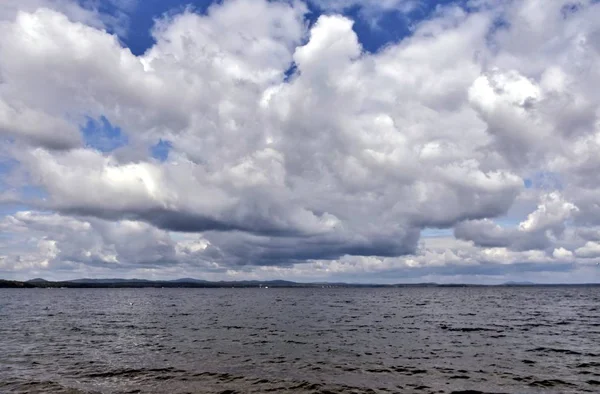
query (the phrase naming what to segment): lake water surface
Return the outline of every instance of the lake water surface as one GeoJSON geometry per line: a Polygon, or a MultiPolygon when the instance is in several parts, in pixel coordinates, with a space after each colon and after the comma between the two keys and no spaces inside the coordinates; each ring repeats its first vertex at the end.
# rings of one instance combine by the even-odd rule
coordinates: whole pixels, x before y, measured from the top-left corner
{"type": "Polygon", "coordinates": [[[600,392],[600,287],[487,287],[481,288],[270,289],[0,289],[0,392],[5,393],[332,393],[565,393],[600,392]]]}

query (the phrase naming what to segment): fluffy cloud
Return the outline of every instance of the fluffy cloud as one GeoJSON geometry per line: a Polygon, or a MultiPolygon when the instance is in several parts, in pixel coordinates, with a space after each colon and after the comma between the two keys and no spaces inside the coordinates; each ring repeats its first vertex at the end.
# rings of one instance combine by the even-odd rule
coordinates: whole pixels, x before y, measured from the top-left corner
{"type": "Polygon", "coordinates": [[[45,271],[50,274],[54,271],[81,271],[85,272],[85,268],[112,270],[167,268],[174,265],[200,267],[207,270],[219,270],[219,265],[202,259],[202,253],[211,245],[199,235],[190,234],[173,237],[168,233],[142,222],[129,220],[107,221],[91,217],[85,218],[76,218],[57,214],[32,211],[21,211],[13,215],[6,216],[0,223],[0,229],[6,234],[10,234],[10,240],[0,248],[4,269],[9,268],[16,271],[45,271]]]}
{"type": "Polygon", "coordinates": [[[308,0],[308,2],[321,12],[328,13],[334,13],[353,12],[364,22],[368,23],[373,29],[380,31],[385,30],[380,25],[380,21],[386,16],[393,14],[397,17],[402,17],[409,23],[408,15],[412,13],[424,11],[428,7],[427,3],[420,0],[308,0]]]}
{"type": "Polygon", "coordinates": [[[11,21],[21,12],[33,12],[41,8],[53,9],[67,16],[70,20],[81,22],[99,29],[108,29],[120,35],[126,35],[128,21],[127,12],[133,10],[137,4],[137,0],[107,0],[103,5],[108,5],[115,11],[111,14],[99,12],[101,1],[97,0],[88,0],[84,1],[70,0],[3,0],[0,10],[0,21],[5,20],[11,21]]]}
{"type": "MultiPolygon", "coordinates": [[[[541,201],[536,210],[528,215],[516,228],[508,228],[500,226],[488,219],[463,222],[455,226],[455,236],[460,239],[473,241],[476,245],[490,247],[509,247],[515,250],[531,250],[538,249],[542,250],[550,247],[555,244],[555,241],[563,235],[566,221],[572,218],[579,210],[575,205],[564,200],[562,196],[555,191],[541,196],[541,201]]],[[[563,252],[554,252],[562,256],[567,252],[564,248],[560,248],[563,252]]]]}
{"type": "MultiPolygon", "coordinates": [[[[357,269],[430,275],[470,262],[464,272],[482,264],[507,270],[516,263],[571,265],[595,257],[594,239],[586,239],[579,231],[599,222],[597,164],[600,94],[591,86],[600,81],[600,5],[583,1],[575,8],[564,0],[534,8],[535,1],[473,3],[469,11],[454,5],[439,8],[432,18],[416,24],[412,35],[373,54],[365,53],[348,17],[322,14],[310,29],[305,18],[309,8],[302,1],[282,2],[231,0],[211,7],[202,15],[187,11],[158,20],[152,32],[156,43],[141,56],[134,55],[102,27],[102,18],[86,19],[69,12],[66,3],[48,1],[3,14],[0,29],[0,134],[6,138],[1,154],[17,162],[23,186],[40,188],[41,197],[29,203],[35,210],[5,216],[2,228],[16,238],[38,233],[36,242],[19,243],[18,261],[115,267],[190,265],[192,256],[207,267],[251,273],[271,269],[303,270],[326,267],[333,276],[349,264],[357,269]],[[78,131],[88,120],[103,117],[121,128],[129,143],[110,152],[95,150],[78,131]],[[428,228],[453,228],[457,241],[450,249],[424,249],[419,243],[420,232],[428,228]],[[537,198],[539,204],[509,227],[494,221],[537,198]],[[556,174],[559,180],[551,189],[522,186],[539,173],[556,174]],[[165,161],[151,157],[148,150],[160,140],[169,142],[170,150],[165,161]],[[177,240],[177,233],[187,234],[192,241],[177,240]]],[[[12,245],[1,264],[18,267],[12,245]]],[[[2,193],[7,202],[24,191],[16,187],[2,193]]],[[[406,6],[407,2],[389,2],[381,7],[406,6]]],[[[336,10],[350,5],[342,2],[331,5],[336,10]]]]}

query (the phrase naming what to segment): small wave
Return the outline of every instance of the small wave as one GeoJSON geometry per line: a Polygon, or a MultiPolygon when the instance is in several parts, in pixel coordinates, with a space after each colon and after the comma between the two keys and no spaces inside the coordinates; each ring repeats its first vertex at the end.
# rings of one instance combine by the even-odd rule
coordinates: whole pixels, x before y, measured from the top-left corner
{"type": "Polygon", "coordinates": [[[475,327],[460,327],[456,328],[443,324],[439,327],[444,330],[458,332],[502,332],[502,330],[492,329],[493,328],[475,327]]]}
{"type": "Polygon", "coordinates": [[[571,383],[558,379],[549,379],[545,380],[537,380],[530,383],[529,382],[529,386],[534,387],[540,387],[545,388],[559,386],[569,386],[574,387],[575,385],[571,383]]]}
{"type": "Polygon", "coordinates": [[[83,376],[90,378],[100,378],[123,377],[133,377],[143,375],[162,373],[184,373],[185,371],[172,368],[154,368],[150,369],[121,369],[103,372],[90,373],[83,376]]]}
{"type": "Polygon", "coordinates": [[[409,367],[399,366],[394,366],[396,367],[392,367],[393,371],[397,373],[403,373],[401,374],[411,375],[426,374],[428,371],[424,369],[421,369],[409,367]]]}
{"type": "Polygon", "coordinates": [[[30,381],[26,382],[20,381],[0,382],[0,392],[5,392],[44,393],[69,394],[82,394],[86,392],[68,387],[63,386],[57,382],[51,381],[30,381]]]}
{"type": "Polygon", "coordinates": [[[365,370],[370,373],[391,373],[392,371],[392,370],[385,368],[373,368],[365,370]]]}
{"type": "Polygon", "coordinates": [[[587,356],[592,357],[596,357],[597,355],[593,353],[583,353],[578,351],[567,349],[554,348],[542,347],[538,347],[533,349],[527,350],[530,352],[535,352],[554,353],[558,353],[568,355],[587,356]]]}
{"type": "Polygon", "coordinates": [[[596,367],[600,367],[600,362],[589,362],[585,363],[581,363],[576,366],[578,368],[583,368],[596,367]]]}
{"type": "Polygon", "coordinates": [[[502,393],[497,393],[487,392],[476,390],[456,390],[449,393],[452,394],[504,394],[502,393]]]}

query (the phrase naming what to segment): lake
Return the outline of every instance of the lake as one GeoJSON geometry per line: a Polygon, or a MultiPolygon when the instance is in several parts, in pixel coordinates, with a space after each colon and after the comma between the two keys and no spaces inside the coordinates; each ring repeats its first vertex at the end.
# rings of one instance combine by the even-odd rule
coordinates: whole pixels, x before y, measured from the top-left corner
{"type": "Polygon", "coordinates": [[[538,287],[534,287],[259,289],[0,289],[0,392],[47,393],[371,393],[563,393],[600,392],[600,287],[538,287]]]}

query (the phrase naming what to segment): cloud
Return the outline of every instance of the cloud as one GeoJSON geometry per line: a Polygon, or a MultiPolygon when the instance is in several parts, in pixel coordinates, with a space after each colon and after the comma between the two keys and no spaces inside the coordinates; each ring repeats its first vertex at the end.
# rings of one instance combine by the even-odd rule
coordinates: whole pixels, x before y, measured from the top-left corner
{"type": "MultiPolygon", "coordinates": [[[[566,221],[572,218],[579,210],[575,205],[566,201],[558,192],[552,192],[541,196],[541,200],[536,210],[531,213],[516,228],[506,228],[498,225],[491,220],[487,219],[463,222],[455,226],[455,236],[460,239],[473,241],[476,245],[490,247],[508,247],[514,250],[544,250],[555,244],[555,240],[561,237],[565,229],[566,221]]],[[[553,251],[564,257],[567,251],[563,247],[553,251]]]]}
{"type": "Polygon", "coordinates": [[[77,147],[82,142],[77,128],[63,119],[53,117],[45,113],[36,111],[29,108],[15,108],[0,100],[0,133],[21,140],[21,139],[29,144],[42,146],[51,149],[67,149],[77,147]]]}
{"type": "MultiPolygon", "coordinates": [[[[59,270],[84,265],[121,268],[126,267],[149,267],[162,266],[180,263],[190,263],[189,257],[198,251],[197,244],[204,245],[201,237],[183,242],[176,242],[165,232],[145,223],[127,220],[109,221],[93,218],[76,218],[57,214],[32,211],[22,211],[6,217],[0,223],[0,228],[14,240],[10,247],[5,247],[7,253],[4,257],[5,264],[13,264],[15,269],[22,269],[24,262],[27,269],[32,267],[59,270]],[[28,247],[32,244],[36,246],[33,252],[28,247]],[[28,256],[25,260],[23,252],[28,256]]],[[[202,264],[196,259],[193,264],[202,264]]]]}
{"type": "Polygon", "coordinates": [[[387,0],[379,1],[369,0],[365,1],[349,0],[335,0],[331,1],[317,0],[311,0],[312,3],[325,10],[339,12],[349,8],[359,6],[363,8],[375,8],[383,10],[390,10],[394,9],[403,10],[410,10],[418,4],[418,1],[408,0],[387,0]]]}
{"type": "MultiPolygon", "coordinates": [[[[191,233],[169,233],[142,222],[126,220],[108,221],[91,217],[75,217],[35,211],[22,211],[6,217],[0,222],[0,229],[12,240],[0,247],[0,271],[17,275],[40,275],[50,278],[68,278],[119,275],[167,279],[202,273],[203,277],[214,280],[229,279],[263,279],[284,278],[298,280],[328,280],[333,277],[354,282],[371,281],[390,283],[401,281],[418,282],[427,279],[450,283],[455,278],[467,278],[467,283],[483,279],[492,283],[498,283],[511,278],[552,273],[554,278],[564,278],[576,268],[585,272],[585,266],[577,267],[572,264],[572,254],[561,247],[551,255],[538,251],[513,252],[505,248],[480,248],[450,238],[426,239],[417,254],[397,257],[365,256],[345,256],[336,260],[316,259],[291,261],[287,255],[279,261],[273,253],[258,265],[241,263],[233,260],[247,252],[246,258],[258,258],[260,248],[266,246],[272,251],[272,243],[245,239],[249,244],[246,250],[239,250],[239,255],[232,255],[236,248],[211,234],[207,236],[191,233]]],[[[232,238],[240,246],[240,238],[232,238]]],[[[301,251],[306,251],[305,247],[297,247],[301,251]]]]}
{"type": "Polygon", "coordinates": [[[561,231],[565,221],[575,213],[580,210],[573,204],[564,200],[558,193],[554,192],[543,196],[542,202],[535,211],[528,215],[526,220],[519,224],[519,230],[525,232],[537,232],[550,230],[556,233],[561,231]]]}
{"type": "Polygon", "coordinates": [[[112,9],[113,13],[102,12],[100,9],[101,1],[97,0],[86,1],[70,0],[3,0],[2,7],[0,10],[0,21],[5,20],[12,20],[21,12],[33,12],[39,9],[50,9],[55,10],[67,16],[70,20],[81,22],[99,29],[107,29],[120,35],[126,35],[128,22],[127,11],[131,11],[136,6],[137,0],[106,0],[112,9]]]}
{"type": "Polygon", "coordinates": [[[591,241],[587,241],[585,245],[575,250],[575,254],[577,257],[590,258],[600,257],[600,243],[591,241]]]}
{"type": "MultiPolygon", "coordinates": [[[[101,25],[103,19],[78,17],[59,2],[44,2],[45,9],[30,5],[0,18],[0,132],[4,136],[3,149],[27,176],[27,186],[40,188],[44,194],[23,213],[10,213],[3,221],[39,236],[29,256],[21,243],[18,261],[37,261],[137,269],[147,264],[168,269],[190,261],[184,251],[209,267],[246,273],[279,268],[288,273],[329,266],[331,275],[346,274],[333,268],[352,266],[377,272],[416,273],[420,275],[512,272],[516,270],[569,269],[594,257],[586,248],[587,239],[576,231],[599,224],[597,162],[600,95],[591,86],[599,80],[600,46],[600,4],[588,2],[566,13],[563,0],[536,9],[525,1],[481,3],[468,11],[457,5],[438,7],[433,17],[415,24],[413,34],[374,53],[365,52],[349,18],[331,13],[320,16],[310,28],[306,20],[308,6],[300,1],[282,2],[231,0],[210,6],[204,15],[187,10],[158,19],[152,31],[155,44],[137,57],[101,25]],[[453,229],[457,243],[450,250],[421,249],[419,236],[427,228],[453,229]],[[57,233],[73,234],[72,223],[89,223],[92,239],[83,237],[73,250],[41,224],[53,219],[57,233]],[[85,129],[90,119],[100,119],[119,133],[119,144],[102,144],[101,130],[85,129]],[[553,174],[557,181],[540,188],[534,174],[553,174]],[[168,141],[168,153],[156,158],[150,153],[162,141],[168,141]],[[518,211],[514,226],[500,225],[497,219],[518,211]],[[184,234],[191,243],[179,242],[176,234],[184,234]],[[133,240],[123,246],[114,236],[133,240]],[[526,211],[533,200],[538,206],[526,211]]],[[[346,1],[331,4],[330,12],[350,7],[346,1]]],[[[391,1],[380,5],[386,9],[407,5],[391,1]]]]}
{"type": "Polygon", "coordinates": [[[377,29],[381,18],[387,13],[394,13],[403,16],[409,14],[413,11],[426,7],[426,4],[419,0],[328,0],[308,0],[311,4],[321,11],[327,13],[342,13],[355,10],[357,15],[373,27],[377,29]]]}

